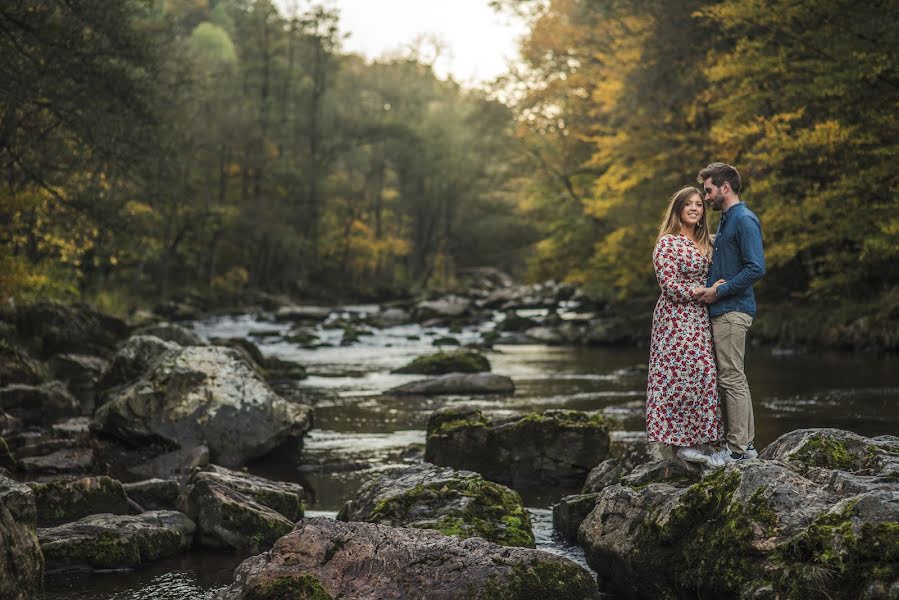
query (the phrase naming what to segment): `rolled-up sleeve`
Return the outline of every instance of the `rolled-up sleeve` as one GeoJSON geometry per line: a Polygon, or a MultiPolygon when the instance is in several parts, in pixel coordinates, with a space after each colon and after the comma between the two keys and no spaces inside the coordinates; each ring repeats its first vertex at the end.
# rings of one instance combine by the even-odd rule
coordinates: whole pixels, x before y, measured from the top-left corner
{"type": "Polygon", "coordinates": [[[718,288],[718,297],[722,298],[739,294],[761,279],[765,273],[766,269],[761,228],[759,222],[753,217],[748,216],[739,219],[735,224],[737,240],[740,250],[741,270],[718,288]]]}
{"type": "Polygon", "coordinates": [[[671,236],[663,236],[657,243],[653,253],[653,261],[657,279],[662,292],[672,301],[678,303],[687,303],[693,301],[690,285],[681,275],[677,260],[678,250],[671,236]]]}

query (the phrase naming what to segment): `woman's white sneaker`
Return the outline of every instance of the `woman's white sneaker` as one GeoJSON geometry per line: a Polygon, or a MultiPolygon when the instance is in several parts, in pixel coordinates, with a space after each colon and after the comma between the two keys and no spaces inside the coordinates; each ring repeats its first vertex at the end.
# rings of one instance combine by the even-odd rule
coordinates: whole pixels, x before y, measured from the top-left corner
{"type": "Polygon", "coordinates": [[[708,459],[709,457],[694,447],[681,447],[676,454],[677,458],[690,462],[704,464],[708,464],[708,459]]]}

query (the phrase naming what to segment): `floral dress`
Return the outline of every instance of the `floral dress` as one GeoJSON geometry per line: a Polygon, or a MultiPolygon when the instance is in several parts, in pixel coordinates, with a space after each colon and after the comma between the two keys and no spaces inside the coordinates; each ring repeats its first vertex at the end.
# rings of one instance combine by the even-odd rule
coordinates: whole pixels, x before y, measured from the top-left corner
{"type": "Polygon", "coordinates": [[[662,291],[654,312],[651,340],[646,411],[648,440],[672,445],[689,446],[723,439],[723,433],[711,329],[707,306],[691,297],[691,289],[705,285],[710,261],[691,240],[682,235],[665,235],[657,242],[653,255],[654,268],[662,291]]]}

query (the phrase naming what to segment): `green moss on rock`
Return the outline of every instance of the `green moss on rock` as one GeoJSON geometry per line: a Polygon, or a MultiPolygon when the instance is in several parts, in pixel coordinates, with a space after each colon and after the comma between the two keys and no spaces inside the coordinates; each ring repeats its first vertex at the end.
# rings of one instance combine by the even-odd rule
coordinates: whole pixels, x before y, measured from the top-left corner
{"type": "Polygon", "coordinates": [[[861,466],[858,461],[848,449],[844,442],[825,435],[815,435],[805,442],[793,458],[808,466],[820,467],[850,471],[860,470],[861,466]]]}
{"type": "Polygon", "coordinates": [[[419,357],[407,365],[395,370],[394,373],[402,373],[432,375],[439,375],[453,372],[468,373],[488,372],[492,369],[486,357],[476,352],[465,351],[441,352],[419,357]]]}
{"type": "Polygon", "coordinates": [[[490,580],[477,598],[480,600],[544,600],[548,599],[559,600],[588,600],[597,596],[596,584],[586,571],[573,563],[563,562],[542,562],[530,565],[520,564],[513,565],[511,577],[503,581],[496,578],[490,580]]]}
{"type": "Polygon", "coordinates": [[[296,576],[284,576],[262,583],[249,585],[244,596],[245,600],[334,600],[332,596],[328,593],[317,578],[309,573],[296,576]]]}

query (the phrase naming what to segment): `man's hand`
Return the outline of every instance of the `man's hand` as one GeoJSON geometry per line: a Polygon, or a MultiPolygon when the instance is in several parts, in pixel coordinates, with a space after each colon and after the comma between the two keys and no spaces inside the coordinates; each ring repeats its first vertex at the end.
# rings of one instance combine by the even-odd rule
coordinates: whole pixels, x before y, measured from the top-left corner
{"type": "Polygon", "coordinates": [[[710,288],[697,288],[694,292],[694,297],[698,300],[707,304],[711,304],[718,300],[717,292],[717,288],[726,281],[722,279],[718,279],[710,288]]]}

